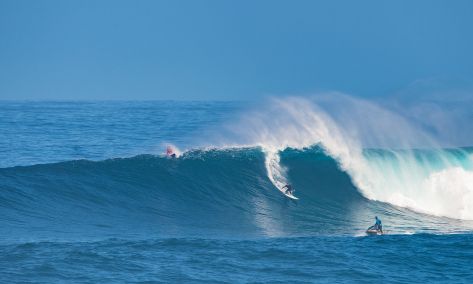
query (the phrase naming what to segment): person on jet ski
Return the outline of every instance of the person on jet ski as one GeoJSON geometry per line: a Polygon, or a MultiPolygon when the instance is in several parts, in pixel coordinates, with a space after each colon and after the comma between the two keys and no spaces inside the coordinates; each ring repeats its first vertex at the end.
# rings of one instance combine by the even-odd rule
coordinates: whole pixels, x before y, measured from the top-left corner
{"type": "Polygon", "coordinates": [[[382,223],[380,219],[376,216],[375,217],[375,224],[369,228],[367,229],[370,230],[375,230],[379,232],[383,233],[382,227],[382,223]]]}

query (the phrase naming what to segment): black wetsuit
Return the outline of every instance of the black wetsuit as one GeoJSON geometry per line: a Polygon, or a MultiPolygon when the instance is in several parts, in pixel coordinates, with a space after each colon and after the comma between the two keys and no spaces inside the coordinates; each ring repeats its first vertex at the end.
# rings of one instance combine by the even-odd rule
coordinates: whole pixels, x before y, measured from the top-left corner
{"type": "Polygon", "coordinates": [[[292,186],[288,184],[289,185],[285,185],[283,188],[283,189],[286,188],[287,188],[287,191],[286,189],[285,194],[291,194],[292,196],[293,192],[292,186]]]}

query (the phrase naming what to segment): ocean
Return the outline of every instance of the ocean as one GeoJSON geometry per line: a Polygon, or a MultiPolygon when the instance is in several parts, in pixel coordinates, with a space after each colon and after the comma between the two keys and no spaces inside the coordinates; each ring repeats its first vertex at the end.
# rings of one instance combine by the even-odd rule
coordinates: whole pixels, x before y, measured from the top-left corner
{"type": "Polygon", "coordinates": [[[378,106],[356,100],[337,108],[331,101],[316,101],[299,98],[269,100],[263,104],[209,101],[106,101],[100,102],[0,101],[0,283],[361,283],[372,281],[387,283],[473,283],[473,147],[444,147],[401,117],[378,106]],[[374,223],[375,215],[382,219],[384,235],[367,237],[365,230],[374,223]],[[292,184],[298,200],[289,199],[280,191],[284,184],[292,184]],[[168,145],[176,154],[176,159],[165,155],[168,145]],[[347,104],[354,108],[346,111],[347,104]]]}

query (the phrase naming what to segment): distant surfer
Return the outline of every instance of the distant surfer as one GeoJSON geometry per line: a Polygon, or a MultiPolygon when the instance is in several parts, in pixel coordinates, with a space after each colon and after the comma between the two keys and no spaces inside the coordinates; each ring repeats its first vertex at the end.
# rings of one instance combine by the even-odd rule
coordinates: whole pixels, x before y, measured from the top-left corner
{"type": "Polygon", "coordinates": [[[166,152],[166,156],[170,157],[171,158],[176,158],[176,155],[173,150],[171,146],[167,146],[166,152]]]}
{"type": "Polygon", "coordinates": [[[369,227],[367,231],[371,231],[372,230],[380,233],[383,234],[382,225],[382,223],[380,219],[376,216],[375,217],[375,224],[373,226],[369,227]]]}
{"type": "Polygon", "coordinates": [[[293,195],[294,190],[295,191],[290,184],[286,184],[282,189],[283,189],[287,188],[285,192],[285,194],[292,195],[293,195]]]}

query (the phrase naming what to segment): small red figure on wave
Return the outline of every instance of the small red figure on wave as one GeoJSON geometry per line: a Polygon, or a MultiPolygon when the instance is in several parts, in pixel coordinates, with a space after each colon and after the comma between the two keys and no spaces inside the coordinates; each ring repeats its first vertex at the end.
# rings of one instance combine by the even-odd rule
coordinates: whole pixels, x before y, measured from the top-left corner
{"type": "Polygon", "coordinates": [[[176,154],[171,146],[167,146],[166,151],[166,156],[172,158],[176,158],[176,154]]]}

